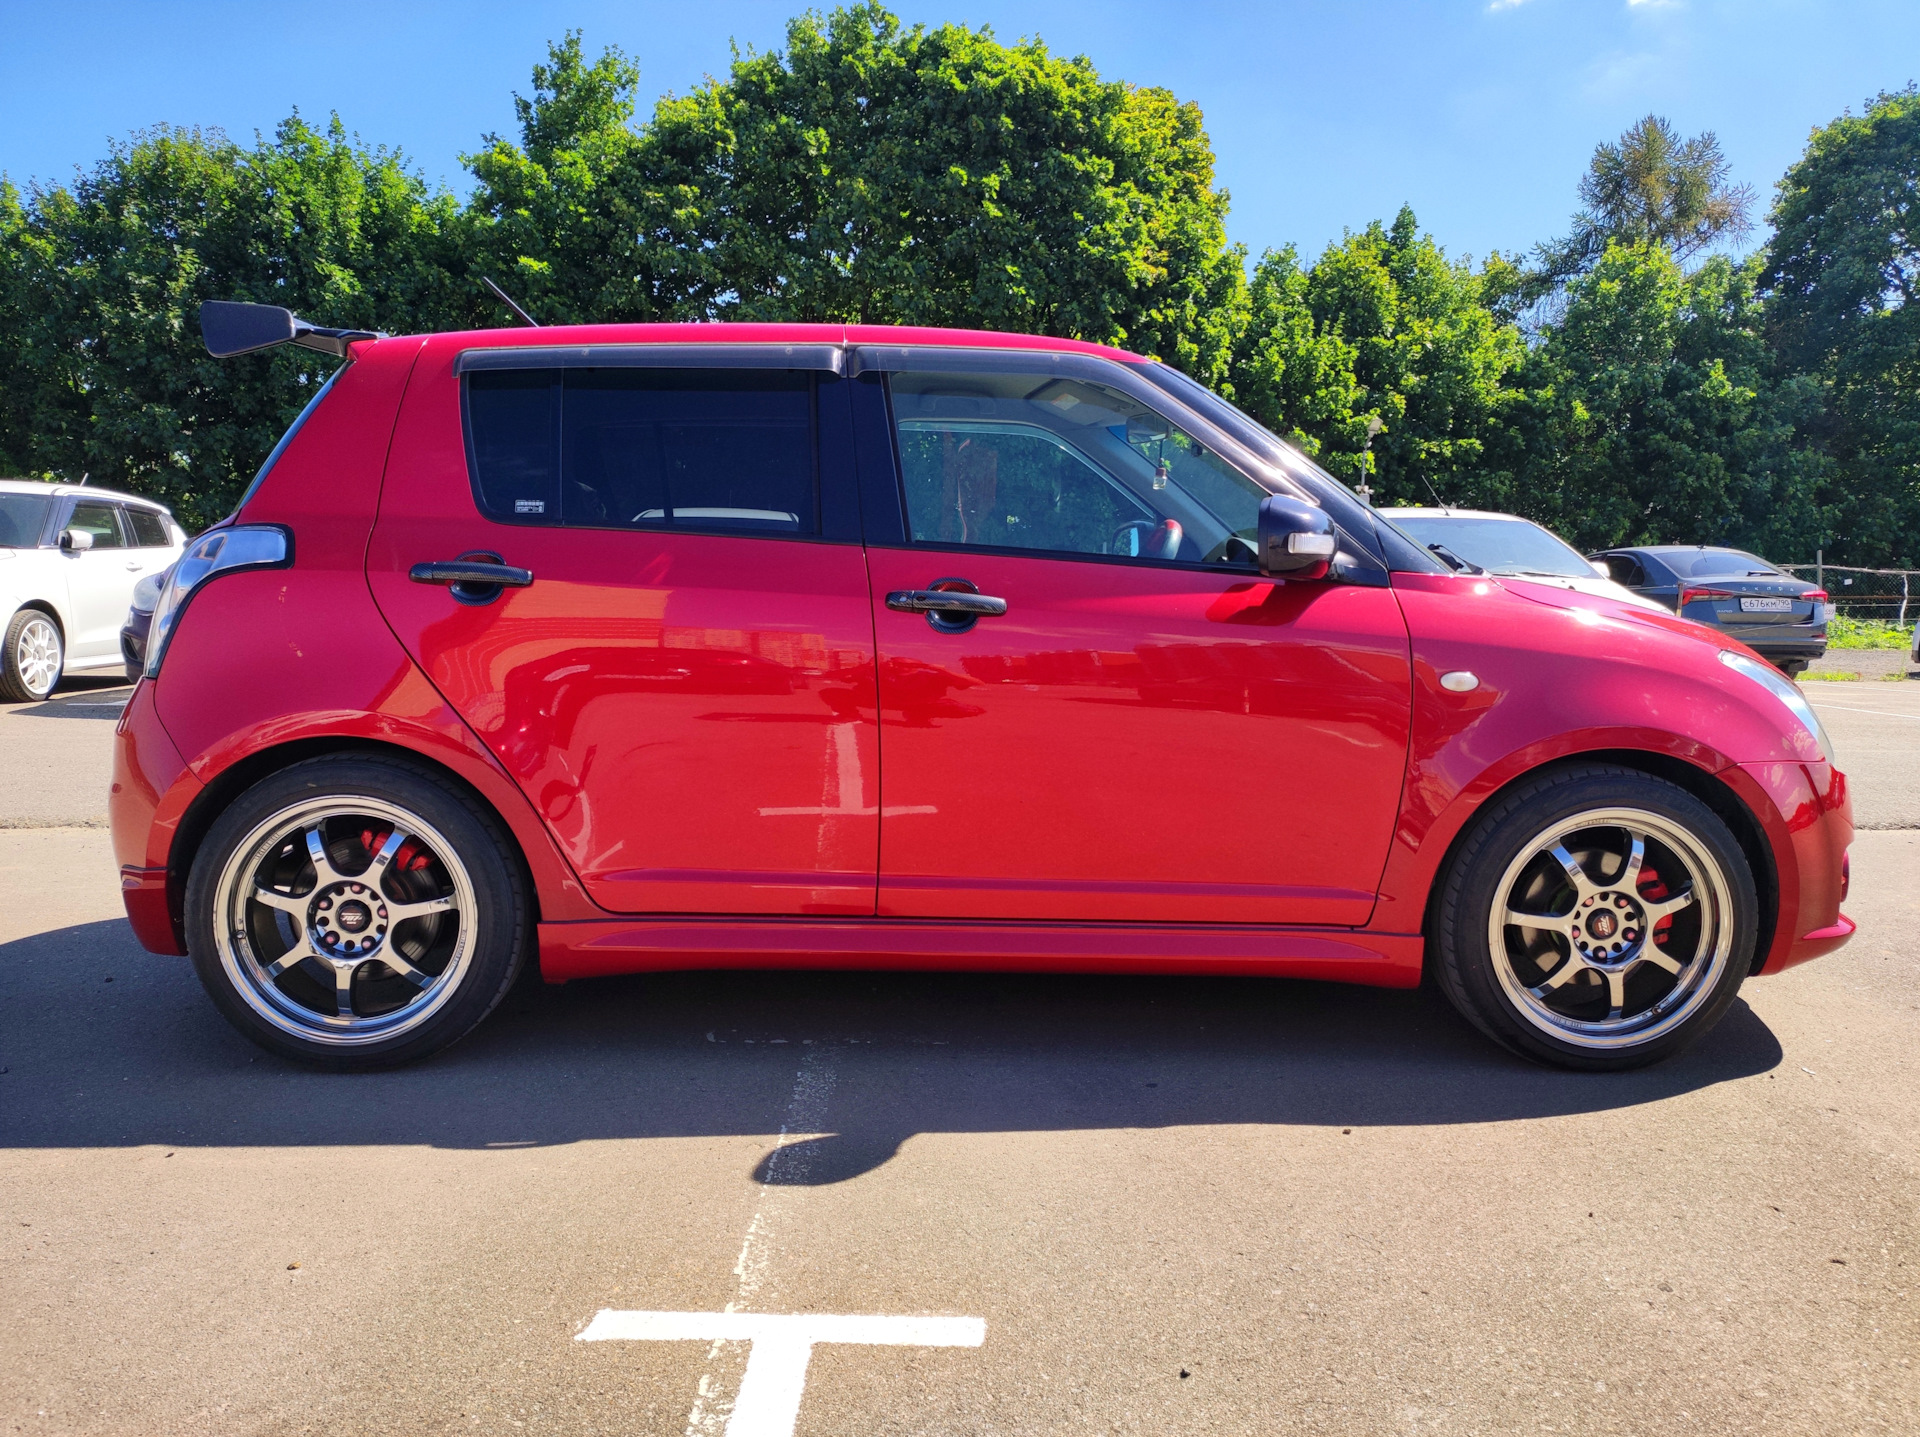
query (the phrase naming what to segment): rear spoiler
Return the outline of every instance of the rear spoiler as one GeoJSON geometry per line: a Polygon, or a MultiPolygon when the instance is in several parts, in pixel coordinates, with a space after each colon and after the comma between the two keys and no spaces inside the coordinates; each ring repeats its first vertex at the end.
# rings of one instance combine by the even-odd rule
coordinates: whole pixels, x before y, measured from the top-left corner
{"type": "Polygon", "coordinates": [[[205,346],[214,357],[230,357],[290,343],[344,358],[352,342],[386,337],[376,332],[315,326],[282,307],[242,302],[208,301],[200,305],[199,316],[205,346]]]}

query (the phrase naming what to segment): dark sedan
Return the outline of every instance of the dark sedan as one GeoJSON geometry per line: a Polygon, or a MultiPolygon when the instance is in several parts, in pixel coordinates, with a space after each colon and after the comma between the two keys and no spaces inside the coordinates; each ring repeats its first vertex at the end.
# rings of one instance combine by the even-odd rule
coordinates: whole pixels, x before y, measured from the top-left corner
{"type": "Polygon", "coordinates": [[[1705,546],[1650,546],[1606,551],[1589,557],[1605,565],[1615,581],[1685,617],[1713,626],[1750,647],[1790,676],[1797,675],[1827,650],[1827,621],[1833,616],[1826,592],[1743,550],[1705,546]]]}

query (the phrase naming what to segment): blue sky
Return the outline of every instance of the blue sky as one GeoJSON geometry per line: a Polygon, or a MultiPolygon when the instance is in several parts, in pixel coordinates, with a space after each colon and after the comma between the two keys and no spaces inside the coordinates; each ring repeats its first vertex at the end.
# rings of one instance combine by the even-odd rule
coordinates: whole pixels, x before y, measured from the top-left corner
{"type": "MultiPolygon", "coordinates": [[[[1106,76],[1165,87],[1201,105],[1233,205],[1229,233],[1254,251],[1294,241],[1307,253],[1407,201],[1450,252],[1522,248],[1564,229],[1578,178],[1594,145],[1652,110],[1689,132],[1716,130],[1738,174],[1767,196],[1814,126],[1920,75],[1920,2],[1902,0],[1405,0],[1401,3],[1271,3],[904,0],[895,7],[908,21],[990,23],[1003,39],[1039,34],[1056,51],[1088,55],[1106,76]]],[[[338,0],[300,6],[208,0],[150,4],[0,0],[0,169],[16,180],[63,180],[104,153],[108,139],[157,122],[220,127],[238,138],[270,127],[294,106],[317,121],[334,111],[366,140],[401,147],[429,177],[466,191],[458,157],[489,131],[513,131],[512,91],[522,91],[547,39],[580,27],[590,52],[617,43],[641,64],[643,112],[655,96],[725,71],[731,42],[774,49],[801,0],[701,5],[596,0],[383,4],[338,0]]]]}

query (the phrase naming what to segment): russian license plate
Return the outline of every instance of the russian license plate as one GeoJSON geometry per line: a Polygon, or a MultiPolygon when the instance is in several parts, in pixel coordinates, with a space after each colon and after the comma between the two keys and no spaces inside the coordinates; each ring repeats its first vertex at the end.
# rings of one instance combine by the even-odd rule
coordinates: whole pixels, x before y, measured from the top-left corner
{"type": "Polygon", "coordinates": [[[1786,613],[1792,610],[1793,602],[1790,598],[1780,597],[1741,597],[1740,604],[1741,612],[1758,613],[1786,613]]]}
{"type": "Polygon", "coordinates": [[[1823,624],[1831,624],[1837,616],[1837,605],[1829,603],[1819,605],[1819,622],[1823,624]]]}

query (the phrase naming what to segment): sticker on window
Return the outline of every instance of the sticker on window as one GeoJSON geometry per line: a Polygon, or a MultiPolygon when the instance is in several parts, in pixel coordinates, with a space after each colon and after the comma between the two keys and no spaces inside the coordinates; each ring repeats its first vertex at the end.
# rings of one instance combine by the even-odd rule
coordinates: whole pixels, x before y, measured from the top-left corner
{"type": "Polygon", "coordinates": [[[546,505],[544,500],[517,499],[514,503],[514,513],[519,514],[544,514],[546,505]]]}

